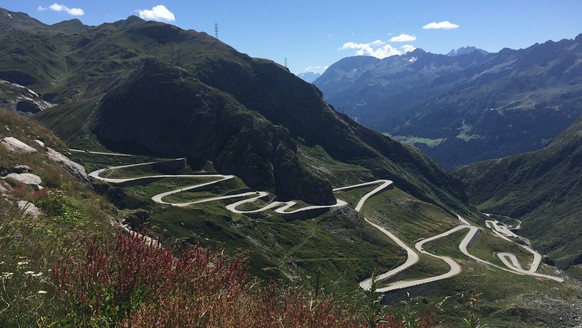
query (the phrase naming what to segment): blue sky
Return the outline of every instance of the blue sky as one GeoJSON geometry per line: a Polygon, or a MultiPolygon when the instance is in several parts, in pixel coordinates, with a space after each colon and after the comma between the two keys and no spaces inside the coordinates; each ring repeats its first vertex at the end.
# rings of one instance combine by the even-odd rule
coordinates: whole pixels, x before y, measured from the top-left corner
{"type": "Polygon", "coordinates": [[[220,39],[242,52],[257,57],[268,58],[283,64],[286,58],[291,72],[321,71],[341,58],[358,54],[366,54],[381,57],[421,48],[432,53],[446,53],[452,49],[472,45],[494,53],[506,47],[516,49],[547,41],[574,37],[582,32],[582,0],[417,0],[399,1],[297,0],[284,2],[273,0],[174,0],[139,1],[135,0],[60,0],[55,1],[33,0],[0,0],[0,6],[9,10],[25,12],[45,23],[52,24],[66,19],[77,18],[87,25],[98,25],[104,22],[112,22],[134,15],[150,19],[165,21],[180,27],[214,34],[214,24],[218,23],[220,39]]]}

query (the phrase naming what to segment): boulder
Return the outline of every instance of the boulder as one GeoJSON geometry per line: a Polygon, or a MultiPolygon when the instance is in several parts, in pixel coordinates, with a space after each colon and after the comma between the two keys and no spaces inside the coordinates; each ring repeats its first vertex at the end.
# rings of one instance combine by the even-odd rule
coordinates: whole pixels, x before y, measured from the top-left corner
{"type": "Polygon", "coordinates": [[[39,188],[42,181],[40,177],[34,174],[30,173],[11,173],[4,177],[4,179],[9,180],[11,180],[22,184],[35,186],[39,188]]]}
{"type": "Polygon", "coordinates": [[[13,137],[4,137],[0,142],[9,152],[28,153],[34,153],[38,151],[36,149],[17,139],[13,137]]]}
{"type": "Polygon", "coordinates": [[[28,173],[32,172],[32,170],[29,166],[25,165],[17,165],[13,167],[12,172],[13,173],[19,173],[17,174],[24,173],[28,173]]]}
{"type": "Polygon", "coordinates": [[[24,200],[21,200],[16,202],[16,203],[18,207],[25,215],[29,216],[34,219],[35,219],[41,214],[41,210],[35,205],[34,204],[24,200]]]}
{"type": "Polygon", "coordinates": [[[47,156],[53,161],[57,163],[78,180],[90,185],[90,180],[89,182],[88,176],[83,166],[71,160],[67,157],[59,152],[47,146],[47,156]]]}
{"type": "Polygon", "coordinates": [[[37,139],[36,139],[32,142],[34,142],[38,145],[43,148],[45,148],[45,146],[44,142],[41,141],[37,139]]]}
{"type": "Polygon", "coordinates": [[[139,231],[143,229],[144,228],[146,223],[150,220],[150,216],[149,212],[140,209],[134,212],[123,219],[122,223],[130,229],[139,231]]]}
{"type": "Polygon", "coordinates": [[[1,195],[5,194],[8,190],[7,186],[3,185],[5,184],[0,183],[0,195],[1,195]]]}

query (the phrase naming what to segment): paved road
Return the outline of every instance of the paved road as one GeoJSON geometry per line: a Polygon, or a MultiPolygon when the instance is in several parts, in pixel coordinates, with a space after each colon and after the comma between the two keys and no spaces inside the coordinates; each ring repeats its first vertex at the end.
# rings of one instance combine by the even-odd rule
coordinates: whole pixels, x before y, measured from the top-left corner
{"type": "MultiPolygon", "coordinates": [[[[152,197],[153,202],[180,207],[214,201],[240,198],[244,198],[225,207],[233,213],[255,213],[270,210],[283,214],[290,214],[343,206],[348,205],[344,200],[336,199],[336,204],[328,205],[318,205],[308,206],[293,210],[291,208],[297,204],[293,201],[285,202],[273,201],[260,208],[252,210],[238,210],[237,207],[269,196],[269,192],[261,191],[254,191],[228,195],[210,197],[189,202],[178,203],[163,201],[166,196],[215,184],[234,178],[234,175],[208,174],[170,175],[153,175],[130,178],[109,178],[101,177],[101,173],[114,169],[120,169],[154,164],[158,162],[142,163],[110,167],[92,172],[88,175],[95,179],[115,184],[146,179],[163,178],[204,178],[213,180],[203,182],[161,193],[152,197]]],[[[497,254],[507,268],[502,267],[479,258],[469,253],[467,247],[481,228],[472,225],[457,213],[457,217],[461,224],[445,232],[420,241],[415,244],[416,250],[425,255],[440,259],[449,265],[449,271],[441,275],[408,281],[400,281],[392,282],[388,286],[376,289],[377,292],[383,292],[415,286],[453,277],[461,272],[461,266],[450,257],[433,254],[424,250],[424,244],[450,235],[465,228],[469,230],[459,245],[459,250],[468,257],[478,262],[517,274],[525,274],[560,281],[564,280],[560,278],[536,273],[542,256],[527,246],[519,245],[534,255],[534,259],[529,269],[524,271],[514,254],[504,252],[497,254]]],[[[419,261],[420,257],[413,249],[395,235],[381,226],[365,218],[366,222],[377,229],[406,251],[407,255],[406,261],[397,267],[376,277],[376,281],[384,281],[411,267],[419,261]]],[[[378,184],[378,187],[367,193],[358,201],[355,210],[360,212],[366,201],[372,196],[388,188],[394,183],[390,180],[377,180],[333,189],[334,192],[364,187],[378,184]]],[[[486,226],[491,228],[494,234],[508,241],[513,242],[507,237],[519,237],[504,225],[492,220],[486,220],[486,226]]],[[[358,283],[362,288],[367,290],[371,288],[371,277],[358,283]]],[[[96,154],[122,156],[133,156],[128,154],[97,152],[89,152],[96,154]]],[[[183,157],[175,160],[182,161],[183,157]]],[[[71,150],[83,152],[79,150],[71,150]]]]}

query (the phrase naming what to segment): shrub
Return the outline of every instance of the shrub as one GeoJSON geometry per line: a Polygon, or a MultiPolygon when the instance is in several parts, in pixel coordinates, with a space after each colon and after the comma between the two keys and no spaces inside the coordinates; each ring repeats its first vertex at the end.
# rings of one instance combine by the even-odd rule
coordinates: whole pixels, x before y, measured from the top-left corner
{"type": "Polygon", "coordinates": [[[59,222],[74,223],[83,217],[81,207],[76,199],[71,196],[65,195],[61,190],[47,189],[49,190],[43,189],[41,192],[37,193],[37,198],[36,202],[41,209],[49,216],[53,218],[54,220],[59,222]]]}
{"type": "Polygon", "coordinates": [[[361,310],[348,303],[340,302],[330,295],[323,295],[317,291],[315,295],[299,287],[282,287],[272,283],[265,285],[248,281],[249,254],[240,254],[230,259],[222,250],[212,251],[197,245],[185,248],[176,255],[170,250],[133,233],[119,234],[115,243],[94,239],[90,242],[80,260],[64,262],[52,270],[58,297],[66,306],[66,317],[59,322],[64,325],[109,327],[284,327],[375,327],[380,328],[433,327],[433,316],[429,310],[422,313],[408,312],[407,316],[388,314],[385,306],[377,307],[372,326],[361,310]]]}
{"type": "Polygon", "coordinates": [[[142,306],[151,305],[152,300],[164,301],[174,296],[191,295],[194,299],[214,295],[222,295],[226,289],[230,292],[242,289],[246,282],[248,259],[244,256],[228,259],[221,250],[212,252],[197,245],[182,251],[178,257],[174,256],[170,250],[148,241],[139,235],[132,234],[119,234],[115,243],[94,239],[88,245],[80,262],[63,263],[53,270],[56,285],[60,298],[68,304],[67,322],[77,324],[113,325],[124,318],[131,318],[132,311],[142,306]]]}

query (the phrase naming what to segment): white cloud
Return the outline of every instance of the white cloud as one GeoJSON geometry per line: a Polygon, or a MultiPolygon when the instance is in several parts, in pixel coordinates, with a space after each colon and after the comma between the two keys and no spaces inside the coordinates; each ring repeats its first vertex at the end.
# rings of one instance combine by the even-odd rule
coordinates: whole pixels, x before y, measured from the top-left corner
{"type": "Polygon", "coordinates": [[[357,50],[356,53],[357,56],[367,55],[368,56],[373,56],[381,59],[387,57],[402,54],[399,50],[384,42],[380,40],[378,40],[368,43],[359,43],[349,42],[345,43],[338,50],[346,50],[353,49],[357,50]]]}
{"type": "Polygon", "coordinates": [[[175,17],[173,13],[168,10],[164,5],[158,5],[149,10],[148,9],[142,10],[138,10],[139,15],[142,19],[146,20],[150,20],[162,22],[171,22],[175,21],[175,17]]]}
{"type": "Polygon", "coordinates": [[[455,29],[459,27],[459,25],[452,23],[448,21],[443,21],[439,22],[432,22],[427,24],[422,27],[424,29],[455,29]]]}
{"type": "Polygon", "coordinates": [[[401,48],[403,51],[405,53],[414,51],[417,48],[412,45],[405,45],[401,46],[401,48]]]}
{"type": "Polygon", "coordinates": [[[390,42],[409,42],[414,41],[416,40],[416,36],[412,35],[404,34],[399,34],[401,35],[391,37],[390,40],[390,42]]]}
{"type": "Polygon", "coordinates": [[[70,15],[73,16],[83,16],[84,14],[84,10],[80,8],[70,8],[64,5],[56,3],[53,4],[47,8],[40,6],[39,5],[37,9],[40,11],[45,11],[50,9],[52,11],[61,12],[65,12],[70,15]]]}
{"type": "Polygon", "coordinates": [[[412,45],[409,44],[401,46],[400,49],[396,48],[384,41],[380,40],[376,40],[368,43],[362,43],[348,42],[343,44],[338,50],[356,50],[356,56],[371,56],[376,57],[380,59],[388,57],[397,55],[401,55],[408,52],[414,51],[416,48],[412,45]]]}

